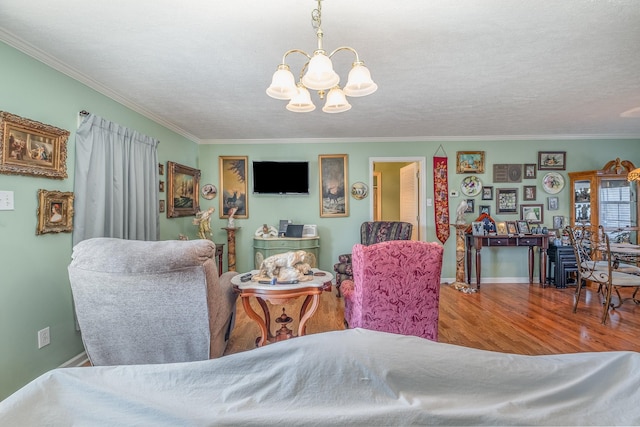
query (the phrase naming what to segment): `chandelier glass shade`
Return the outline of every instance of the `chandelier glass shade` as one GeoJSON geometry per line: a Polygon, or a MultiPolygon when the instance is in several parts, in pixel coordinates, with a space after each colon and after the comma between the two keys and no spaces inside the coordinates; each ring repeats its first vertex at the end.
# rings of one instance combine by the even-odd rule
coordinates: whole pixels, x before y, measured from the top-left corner
{"type": "Polygon", "coordinates": [[[317,91],[320,98],[324,99],[326,94],[326,101],[322,110],[327,113],[337,113],[347,111],[352,108],[345,96],[354,97],[365,96],[374,93],[378,87],[373,81],[369,70],[359,58],[355,49],[345,46],[337,48],[329,54],[323,49],[322,41],[323,35],[321,27],[321,0],[318,0],[318,7],[312,13],[312,24],[316,32],[318,46],[311,56],[300,49],[293,49],[285,52],[281,63],[273,75],[271,84],[266,92],[270,97],[281,100],[289,100],[286,109],[293,112],[309,112],[315,109],[309,90],[317,91]],[[347,82],[343,89],[339,87],[340,77],[334,70],[331,58],[337,53],[343,51],[350,51],[356,56],[349,73],[347,82]],[[303,54],[307,59],[301,71],[298,83],[286,62],[287,56],[293,53],[303,54]]]}

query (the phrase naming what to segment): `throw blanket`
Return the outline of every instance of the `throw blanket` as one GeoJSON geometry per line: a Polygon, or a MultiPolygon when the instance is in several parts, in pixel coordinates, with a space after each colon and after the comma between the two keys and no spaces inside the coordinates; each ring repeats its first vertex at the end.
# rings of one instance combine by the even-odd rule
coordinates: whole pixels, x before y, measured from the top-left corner
{"type": "Polygon", "coordinates": [[[640,386],[640,354],[633,352],[586,353],[542,356],[524,356],[476,350],[413,337],[356,329],[305,336],[209,361],[156,365],[57,369],[43,375],[0,403],[0,426],[116,426],[297,425],[488,425],[640,425],[638,393],[640,386]]]}

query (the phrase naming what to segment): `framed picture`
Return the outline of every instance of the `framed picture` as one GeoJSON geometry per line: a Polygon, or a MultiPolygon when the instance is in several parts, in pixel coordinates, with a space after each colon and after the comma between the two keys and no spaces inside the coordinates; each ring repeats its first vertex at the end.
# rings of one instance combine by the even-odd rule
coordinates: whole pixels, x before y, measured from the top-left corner
{"type": "Polygon", "coordinates": [[[524,186],[523,189],[523,200],[530,201],[536,200],[536,186],[524,186]]]}
{"type": "Polygon", "coordinates": [[[517,188],[498,188],[496,191],[496,214],[517,214],[518,210],[518,203],[517,188]]]}
{"type": "Polygon", "coordinates": [[[538,170],[566,170],[566,152],[554,151],[539,151],[538,154],[538,170]]]}
{"type": "Polygon", "coordinates": [[[163,181],[159,181],[159,192],[164,192],[165,190],[165,182],[163,181]]]}
{"type": "Polygon", "coordinates": [[[348,197],[346,197],[348,168],[348,155],[343,154],[337,155],[318,155],[319,173],[320,207],[320,217],[345,217],[349,215],[348,197]]]}
{"type": "Polygon", "coordinates": [[[522,181],[522,174],[523,164],[493,164],[493,182],[504,183],[516,183],[522,181]]]}
{"type": "Polygon", "coordinates": [[[490,216],[491,215],[490,211],[491,209],[489,205],[480,205],[479,208],[479,214],[481,214],[485,213],[490,216]]]}
{"type": "Polygon", "coordinates": [[[472,235],[477,236],[484,236],[485,232],[484,223],[480,221],[476,221],[472,222],[472,235]]]}
{"type": "Polygon", "coordinates": [[[518,234],[518,230],[517,225],[515,221],[507,221],[506,224],[507,230],[507,234],[511,235],[518,234]]]}
{"type": "Polygon", "coordinates": [[[558,210],[559,208],[559,198],[555,196],[551,197],[547,197],[547,209],[551,211],[552,210],[558,210]]]}
{"type": "Polygon", "coordinates": [[[159,211],[160,213],[164,213],[166,209],[165,200],[159,200],[159,211]]]}
{"type": "Polygon", "coordinates": [[[483,151],[457,151],[456,172],[459,173],[484,173],[485,163],[485,158],[484,160],[485,152],[483,151]]]}
{"type": "Polygon", "coordinates": [[[499,235],[506,235],[508,234],[506,222],[502,221],[500,222],[496,222],[496,233],[499,235]]]}
{"type": "Polygon", "coordinates": [[[536,164],[524,164],[524,179],[535,179],[537,175],[536,168],[536,164]]]}
{"type": "Polygon", "coordinates": [[[229,218],[230,209],[235,208],[234,218],[248,218],[249,213],[248,204],[248,156],[219,156],[220,192],[221,196],[219,199],[219,218],[229,218]]]}
{"type": "Polygon", "coordinates": [[[520,219],[532,223],[538,224],[543,222],[543,204],[522,204],[520,207],[520,219]]]}
{"type": "Polygon", "coordinates": [[[465,213],[473,213],[475,209],[475,204],[474,199],[466,199],[467,207],[467,208],[465,211],[465,213]]]}
{"type": "Polygon", "coordinates": [[[525,220],[518,220],[517,223],[518,233],[521,234],[531,234],[530,228],[529,227],[529,223],[525,220]]]}
{"type": "Polygon", "coordinates": [[[161,176],[164,175],[164,164],[160,163],[161,164],[158,164],[159,171],[159,175],[161,176]]]}
{"type": "Polygon", "coordinates": [[[484,200],[493,200],[493,186],[483,186],[482,189],[482,194],[481,199],[484,200]]]}
{"type": "Polygon", "coordinates": [[[556,229],[561,230],[564,226],[564,217],[562,216],[553,216],[553,228],[556,229]]]}
{"type": "Polygon", "coordinates": [[[5,112],[0,112],[0,173],[7,174],[16,174],[58,179],[67,178],[66,162],[67,158],[67,141],[70,133],[65,130],[21,117],[5,112]]]}
{"type": "Polygon", "coordinates": [[[167,164],[167,178],[168,183],[167,200],[167,218],[181,217],[194,215],[200,210],[199,201],[199,190],[200,170],[169,161],[167,164]]]}
{"type": "Polygon", "coordinates": [[[74,210],[73,206],[74,196],[73,192],[48,191],[41,188],[38,192],[37,224],[36,235],[48,233],[73,232],[73,216],[74,210]]]}

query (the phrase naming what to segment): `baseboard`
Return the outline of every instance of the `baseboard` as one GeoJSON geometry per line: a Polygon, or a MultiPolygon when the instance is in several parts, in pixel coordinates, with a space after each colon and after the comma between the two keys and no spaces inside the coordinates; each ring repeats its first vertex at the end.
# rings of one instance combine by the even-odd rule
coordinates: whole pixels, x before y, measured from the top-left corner
{"type": "Polygon", "coordinates": [[[85,351],[82,352],[71,359],[61,365],[60,364],[60,368],[76,367],[81,367],[87,364],[88,364],[89,360],[85,351]]]}
{"type": "MultiPolygon", "coordinates": [[[[481,279],[481,284],[494,283],[529,283],[529,277],[486,277],[482,276],[481,279]]],[[[455,278],[442,278],[441,281],[444,284],[448,284],[456,282],[455,278]]],[[[471,284],[474,285],[476,284],[475,277],[472,277],[471,284]]],[[[534,283],[539,283],[538,279],[534,277],[534,283]]]]}

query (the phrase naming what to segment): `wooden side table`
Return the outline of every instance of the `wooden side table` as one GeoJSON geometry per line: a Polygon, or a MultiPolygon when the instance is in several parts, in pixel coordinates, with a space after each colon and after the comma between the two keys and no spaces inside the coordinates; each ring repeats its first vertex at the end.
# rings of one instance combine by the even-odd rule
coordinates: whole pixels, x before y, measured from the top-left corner
{"type": "MultiPolygon", "coordinates": [[[[270,312],[266,300],[273,304],[284,304],[292,299],[304,296],[305,299],[301,307],[297,336],[303,336],[306,332],[306,323],[313,316],[319,304],[320,296],[323,291],[331,291],[332,274],[316,269],[311,269],[316,273],[325,273],[320,276],[313,276],[313,280],[291,284],[263,284],[251,281],[241,282],[242,274],[234,276],[231,280],[234,288],[242,300],[243,307],[248,316],[257,323],[261,331],[261,336],[256,339],[256,345],[260,347],[266,344],[296,336],[290,333],[285,337],[274,335],[271,330],[271,321],[270,312]],[[263,312],[262,317],[250,306],[250,297],[255,297],[263,312]]],[[[246,274],[256,275],[260,270],[254,270],[246,274]]],[[[283,309],[282,318],[288,317],[283,309]]]]}

